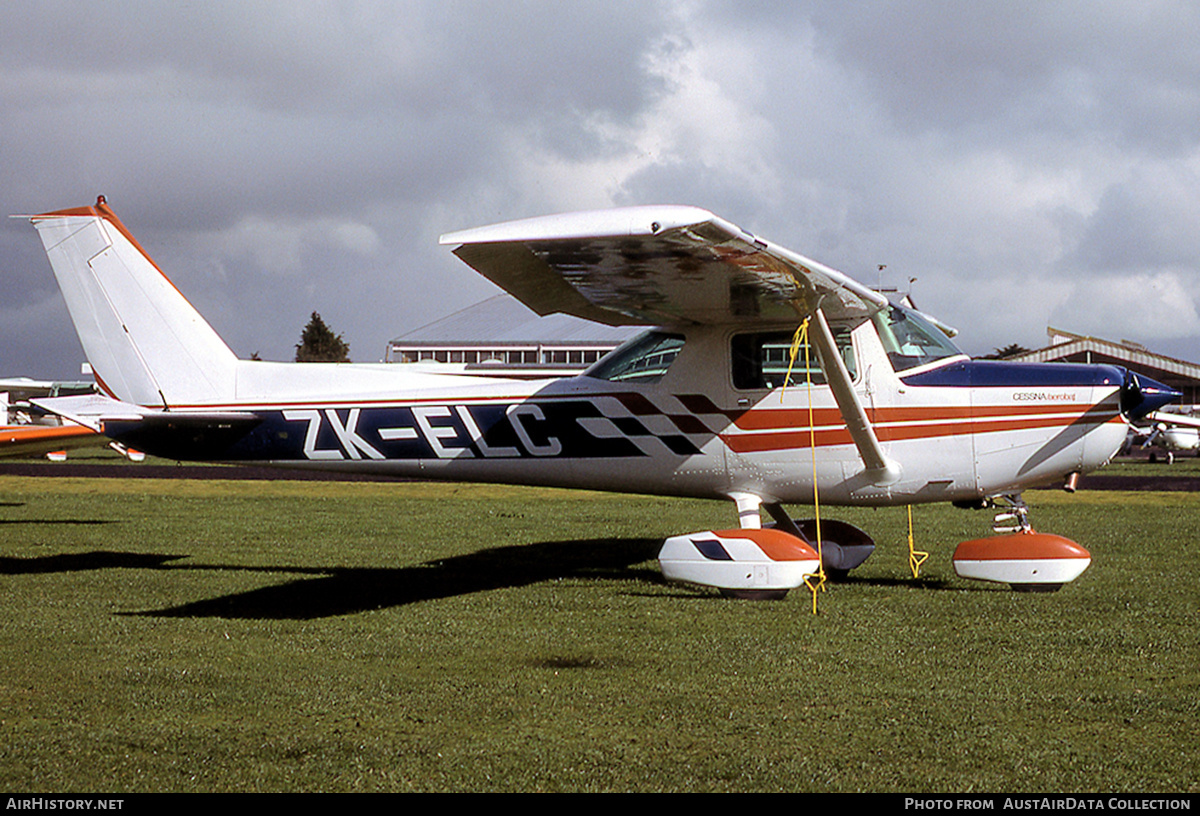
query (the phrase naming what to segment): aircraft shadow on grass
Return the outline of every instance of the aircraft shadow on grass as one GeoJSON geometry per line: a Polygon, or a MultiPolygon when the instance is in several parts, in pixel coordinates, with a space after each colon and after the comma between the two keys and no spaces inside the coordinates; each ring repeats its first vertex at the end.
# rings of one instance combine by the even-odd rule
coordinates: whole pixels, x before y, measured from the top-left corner
{"type": "MultiPolygon", "coordinates": [[[[612,538],[544,542],[487,549],[478,552],[401,568],[310,567],[278,565],[264,566],[176,563],[189,556],[98,551],[31,558],[0,558],[0,574],[10,575],[84,571],[102,569],[207,570],[297,574],[305,576],[289,582],[160,609],[121,613],[126,615],[165,617],[215,617],[241,619],[311,619],[350,614],[566,578],[619,579],[661,585],[665,579],[656,569],[634,567],[655,558],[661,545],[660,539],[612,538]]],[[[907,580],[879,578],[849,578],[849,584],[931,590],[963,590],[938,579],[907,580]]],[[[709,592],[680,586],[679,593],[719,600],[709,592]]]]}
{"type": "Polygon", "coordinates": [[[616,538],[547,542],[501,547],[402,568],[344,568],[173,563],[188,556],[101,551],[34,558],[0,558],[0,574],[25,574],[125,568],[173,570],[210,570],[298,574],[310,576],[280,584],[166,608],[122,614],[167,617],[214,617],[260,619],[310,619],[347,614],[536,583],[561,578],[613,578],[661,583],[662,575],[653,569],[631,569],[635,565],[656,557],[661,540],[616,538]]]}
{"type": "Polygon", "coordinates": [[[319,573],[319,577],[313,577],[160,610],[134,613],[170,617],[219,617],[269,619],[308,619],[341,615],[532,584],[560,578],[614,578],[644,580],[662,580],[653,570],[631,570],[631,566],[655,557],[661,541],[645,539],[594,539],[578,541],[554,541],[487,549],[473,553],[402,568],[302,568],[270,567],[266,571],[319,573]]]}
{"type": "Polygon", "coordinates": [[[107,569],[161,569],[167,562],[180,559],[187,556],[130,553],[99,550],[81,553],[63,554],[28,558],[16,557],[0,557],[0,575],[13,575],[63,573],[107,569]]]}

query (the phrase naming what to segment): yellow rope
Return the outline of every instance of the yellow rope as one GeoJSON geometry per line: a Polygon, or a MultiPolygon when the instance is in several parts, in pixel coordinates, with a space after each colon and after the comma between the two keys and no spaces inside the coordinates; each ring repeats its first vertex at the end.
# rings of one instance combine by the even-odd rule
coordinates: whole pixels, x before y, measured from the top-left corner
{"type": "MultiPolygon", "coordinates": [[[[808,360],[807,335],[807,329],[810,318],[805,318],[794,334],[789,353],[789,364],[781,392],[780,400],[782,405],[787,387],[790,382],[792,372],[795,360],[798,354],[799,347],[802,342],[806,344],[806,369],[808,360]]],[[[810,393],[810,419],[811,417],[811,391],[810,393]]],[[[808,380],[811,388],[810,377],[806,376],[806,380],[808,380]]]]}
{"type": "Polygon", "coordinates": [[[789,365],[781,393],[781,403],[787,386],[790,381],[791,373],[802,342],[805,348],[806,386],[808,394],[808,409],[813,482],[814,504],[818,560],[818,572],[804,576],[804,582],[812,594],[812,612],[817,615],[817,601],[818,593],[825,590],[826,575],[823,564],[823,558],[818,485],[815,434],[815,423],[812,393],[810,350],[807,333],[810,318],[805,318],[794,335],[789,354],[789,365]]]}
{"type": "Polygon", "coordinates": [[[919,578],[919,569],[927,559],[930,553],[915,550],[915,543],[913,530],[912,511],[911,505],[907,505],[908,521],[908,535],[909,565],[914,579],[919,578]]]}

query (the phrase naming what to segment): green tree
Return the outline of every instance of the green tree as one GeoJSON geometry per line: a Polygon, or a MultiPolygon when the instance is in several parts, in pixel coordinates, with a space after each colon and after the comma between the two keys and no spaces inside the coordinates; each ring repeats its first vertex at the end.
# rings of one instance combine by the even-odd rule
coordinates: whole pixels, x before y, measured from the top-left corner
{"type": "Polygon", "coordinates": [[[986,359],[1001,360],[1029,353],[1029,349],[1017,343],[1013,343],[1003,347],[995,348],[991,354],[983,355],[978,359],[986,359]]]}
{"type": "Polygon", "coordinates": [[[992,349],[991,354],[979,354],[979,360],[1006,360],[1022,354],[1029,354],[1031,350],[1026,348],[1019,343],[1009,343],[1008,345],[1001,348],[992,349]]]}
{"type": "Polygon", "coordinates": [[[300,343],[296,345],[296,362],[349,362],[349,347],[340,334],[335,335],[318,314],[314,310],[308,323],[302,331],[300,343]]]}

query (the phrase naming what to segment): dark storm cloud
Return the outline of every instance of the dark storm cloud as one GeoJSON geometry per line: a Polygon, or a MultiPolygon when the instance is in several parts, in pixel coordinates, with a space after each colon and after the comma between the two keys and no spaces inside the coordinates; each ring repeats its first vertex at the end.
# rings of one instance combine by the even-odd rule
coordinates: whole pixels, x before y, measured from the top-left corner
{"type": "MultiPolygon", "coordinates": [[[[8,5],[0,38],[0,198],[7,213],[82,205],[103,192],[135,234],[239,354],[286,358],[313,308],[349,338],[355,360],[377,359],[388,338],[490,294],[494,289],[436,244],[440,232],[551,211],[656,202],[697,204],[876,285],[878,263],[888,263],[889,285],[914,277],[921,306],[965,327],[968,351],[1013,343],[1039,345],[1046,323],[1135,339],[1142,323],[1126,306],[1138,293],[1171,316],[1152,327],[1183,358],[1200,332],[1195,180],[1200,172],[1198,12],[1183,3],[930,3],[504,2],[118,3],[97,7],[41,2],[8,5]]],[[[26,223],[0,224],[0,262],[10,295],[0,307],[0,369],[7,374],[73,374],[80,354],[36,236],[26,223]]]]}
{"type": "Polygon", "coordinates": [[[1200,9],[1187,2],[1109,3],[961,3],[944,0],[915,6],[909,3],[820,4],[813,16],[822,44],[850,70],[860,72],[895,122],[915,131],[999,126],[993,138],[1020,140],[1032,133],[1050,131],[1085,139],[1114,140],[1157,152],[1187,150],[1194,146],[1192,130],[1200,109],[1200,70],[1193,45],[1200,30],[1200,9]]]}
{"type": "MultiPolygon", "coordinates": [[[[424,279],[433,263],[468,281],[458,295],[490,291],[436,245],[437,232],[466,222],[424,223],[450,201],[502,199],[515,185],[513,144],[532,134],[538,149],[571,158],[613,148],[594,135],[579,139],[581,118],[630,121],[662,88],[646,75],[644,54],[662,31],[655,5],[640,4],[637,15],[615,13],[608,3],[404,4],[195,4],[123,3],[86,15],[76,3],[39,3],[8,10],[0,60],[0,100],[7,114],[0,142],[9,211],[30,212],[86,203],[103,191],[129,226],[239,352],[286,356],[302,320],[313,307],[332,312],[361,360],[377,357],[386,339],[412,321],[460,306],[444,287],[419,298],[399,296],[394,304],[371,292],[390,293],[424,279]]],[[[32,348],[39,343],[19,314],[52,314],[62,309],[31,230],[14,222],[0,236],[17,288],[0,332],[32,348]]]]}

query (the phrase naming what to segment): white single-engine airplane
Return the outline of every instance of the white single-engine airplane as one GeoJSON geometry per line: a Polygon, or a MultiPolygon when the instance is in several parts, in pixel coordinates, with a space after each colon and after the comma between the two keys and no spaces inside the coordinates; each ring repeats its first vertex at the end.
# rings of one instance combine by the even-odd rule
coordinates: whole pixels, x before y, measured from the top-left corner
{"type": "Polygon", "coordinates": [[[0,458],[44,455],[53,460],[65,459],[67,450],[110,445],[127,457],[138,461],[145,456],[135,451],[130,451],[87,428],[71,422],[64,423],[58,416],[38,416],[30,413],[29,399],[35,397],[53,397],[94,392],[94,385],[88,382],[39,381],[24,377],[0,379],[0,458]]]}
{"type": "Polygon", "coordinates": [[[103,396],[39,400],[37,404],[139,450],[170,458],[242,462],[451,480],[498,482],[723,499],[736,502],[740,528],[669,538],[659,558],[666,577],[748,594],[785,591],[819,568],[813,544],[833,568],[849,569],[870,553],[871,540],[851,526],[827,521],[823,541],[785,512],[785,504],[888,506],[947,501],[980,507],[1007,498],[1018,523],[1014,533],[960,544],[955,564],[960,574],[1032,588],[1056,587],[1082,573],[1088,553],[1065,539],[1031,533],[1019,493],[1106,465],[1125,439],[1128,423],[1179,397],[1175,391],[1112,366],[973,361],[953,346],[944,327],[825,266],[753,235],[704,210],[681,206],[649,206],[533,218],[447,234],[441,239],[457,256],[541,314],[564,312],[606,323],[655,326],[608,355],[581,376],[553,381],[525,381],[410,372],[399,365],[279,363],[239,360],[151,260],[101,197],[93,206],[32,215],[103,396]],[[774,529],[760,529],[760,507],[775,520],[774,529]]]}
{"type": "MultiPolygon", "coordinates": [[[[1200,455],[1200,416],[1163,411],[1155,411],[1145,418],[1154,423],[1143,431],[1145,438],[1140,447],[1156,447],[1165,451],[1168,464],[1173,464],[1176,453],[1192,453],[1200,455]]],[[[1150,455],[1150,462],[1157,462],[1157,454],[1153,451],[1150,455]]]]}

